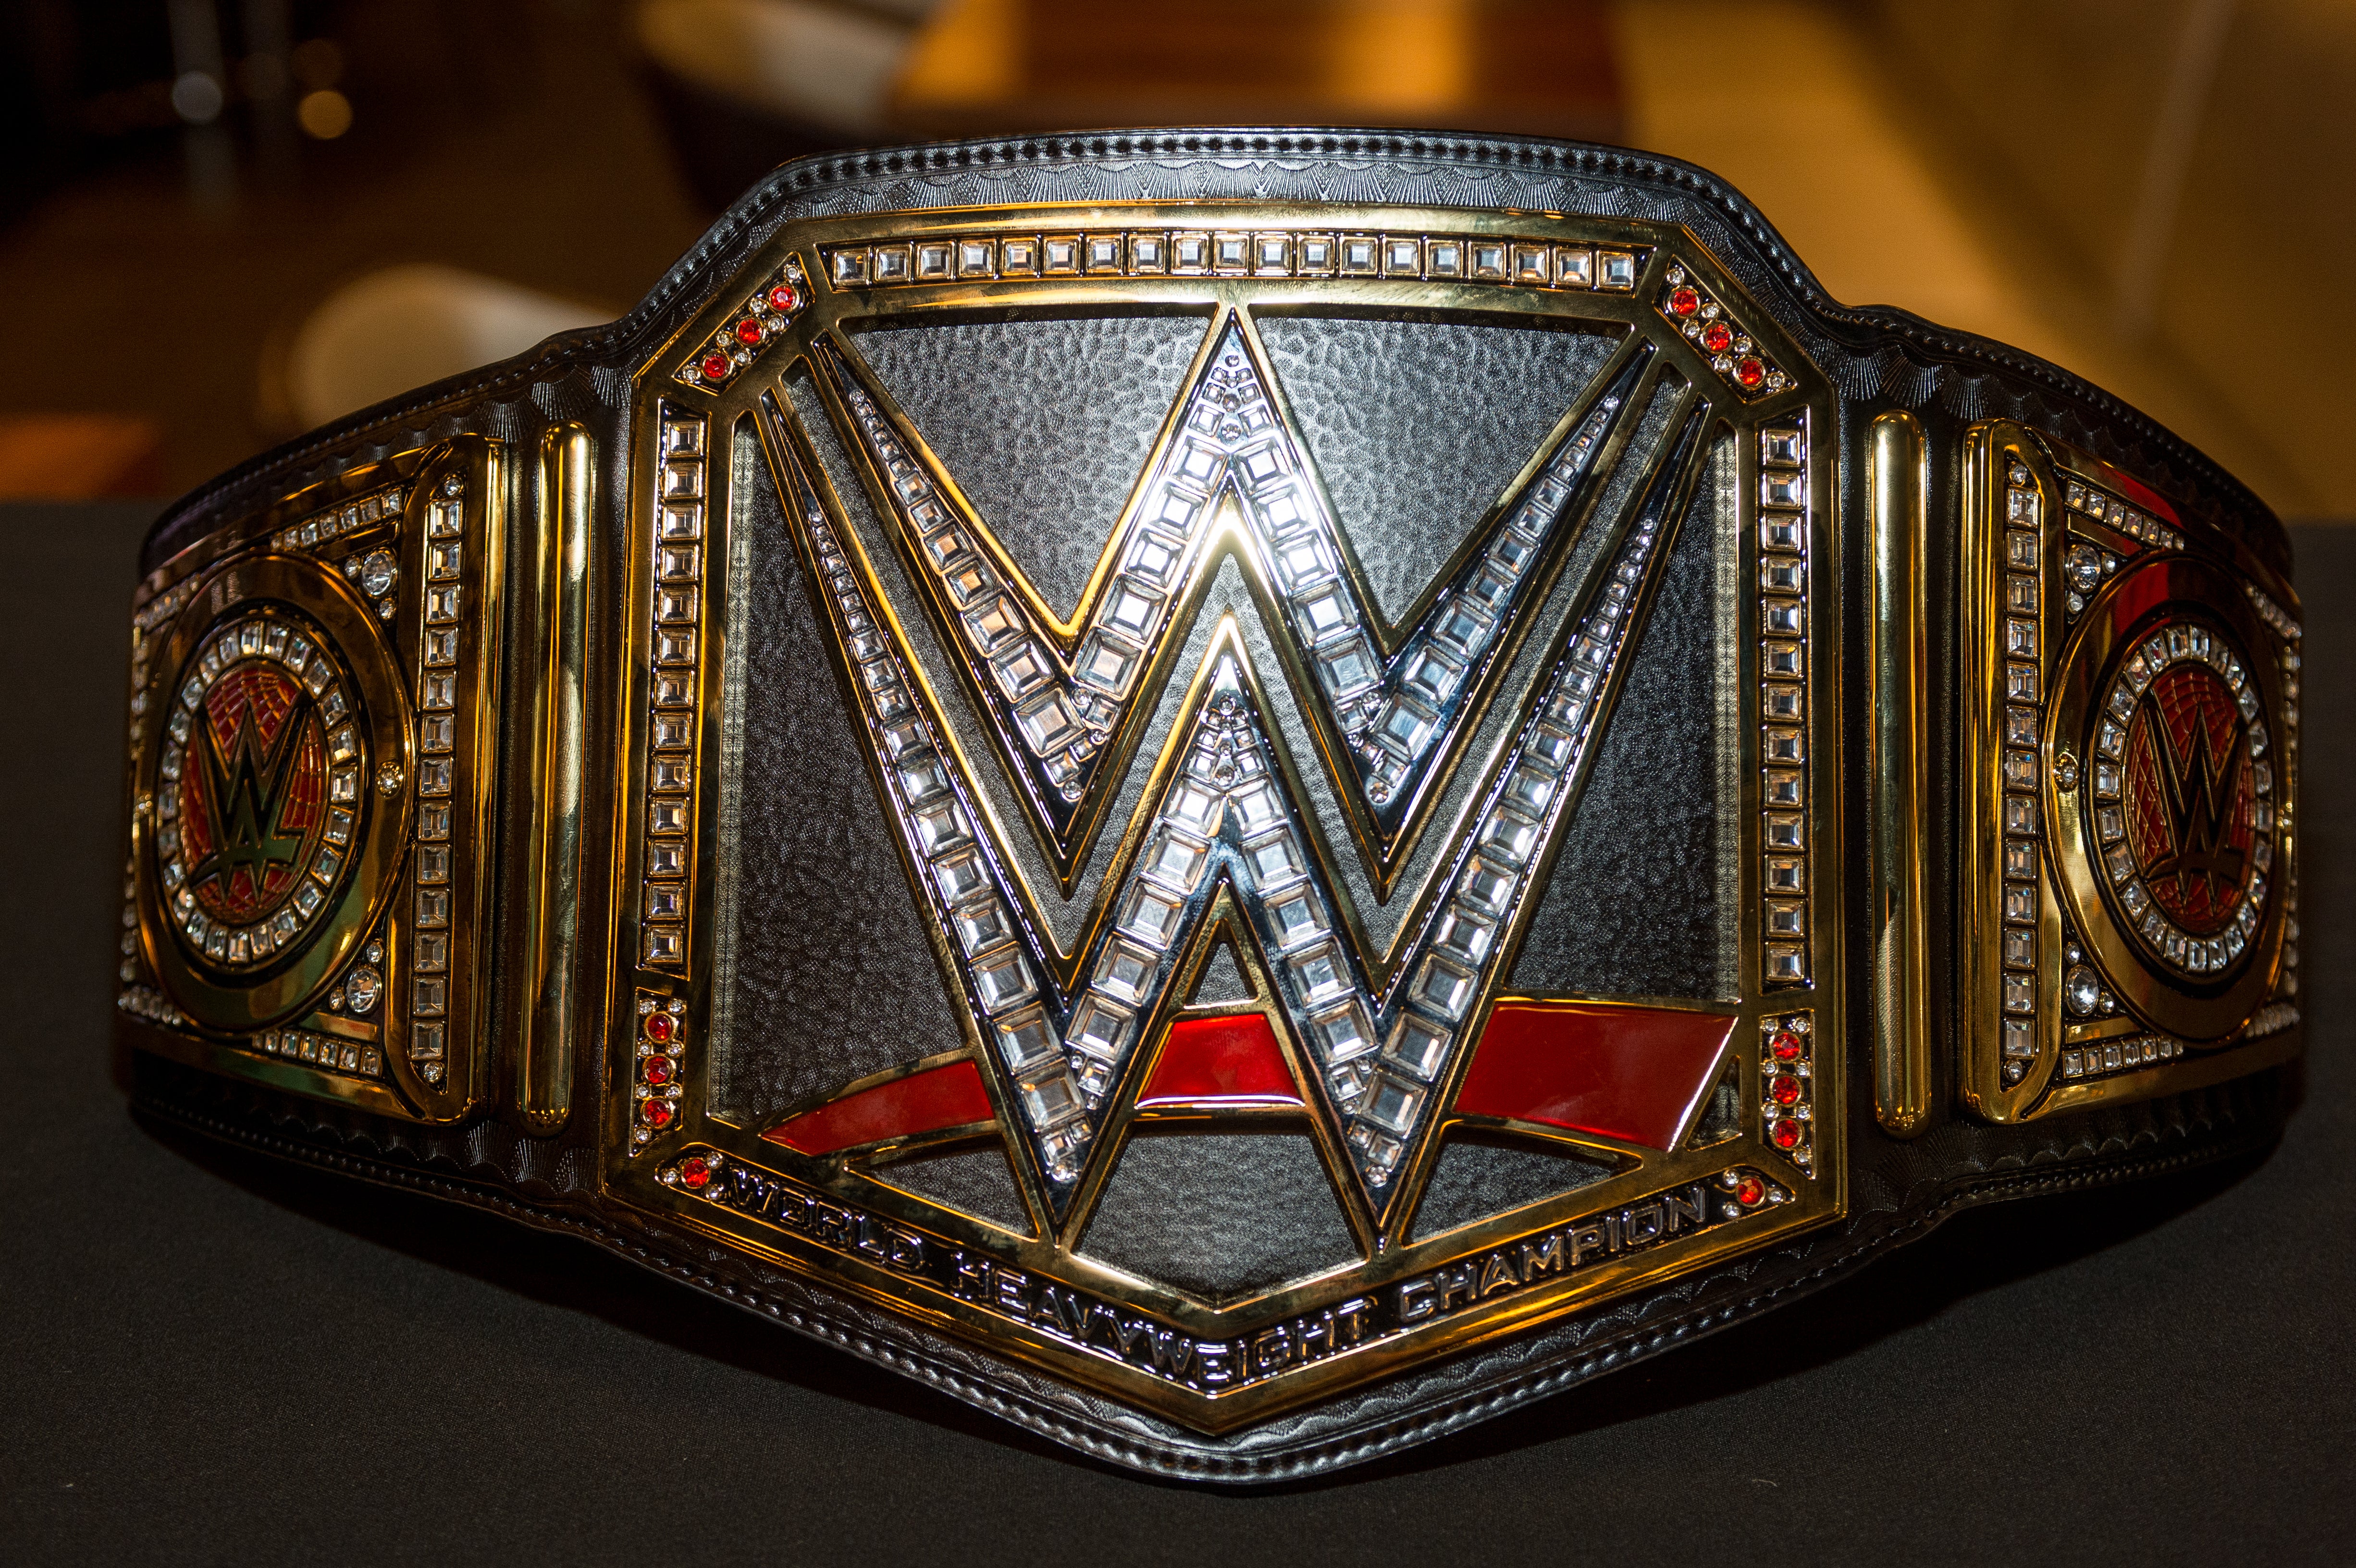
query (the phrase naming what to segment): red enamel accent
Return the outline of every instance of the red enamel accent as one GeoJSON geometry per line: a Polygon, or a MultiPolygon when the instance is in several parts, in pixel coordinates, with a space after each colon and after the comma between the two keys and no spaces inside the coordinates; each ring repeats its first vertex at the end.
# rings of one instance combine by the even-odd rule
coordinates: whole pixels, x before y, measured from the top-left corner
{"type": "Polygon", "coordinates": [[[2119,489],[2139,508],[2158,515],[2172,524],[2180,524],[2180,519],[2172,503],[2146,485],[2123,473],[2113,470],[2110,476],[2119,489]]]}
{"type": "Polygon", "coordinates": [[[976,1063],[967,1059],[927,1069],[846,1095],[792,1119],[762,1136],[808,1155],[822,1155],[860,1145],[877,1144],[958,1126],[993,1121],[995,1114],[976,1063]]]}
{"type": "Polygon", "coordinates": [[[1703,328],[1700,341],[1705,349],[1713,353],[1722,352],[1730,346],[1733,337],[1731,330],[1723,321],[1711,323],[1703,328]]]}
{"type": "Polygon", "coordinates": [[[1266,1017],[1254,1014],[1226,1017],[1182,1019],[1172,1024],[1165,1046],[1138,1101],[1140,1108],[1280,1106],[1301,1107],[1301,1095],[1266,1017]]]}
{"type": "Polygon", "coordinates": [[[1692,317],[1699,307],[1699,295],[1691,286],[1675,288],[1670,296],[1669,302],[1671,312],[1681,317],[1692,317]]]}
{"type": "Polygon", "coordinates": [[[647,1015],[643,1027],[648,1039],[658,1044],[667,1043],[672,1038],[675,1029],[675,1024],[671,1015],[664,1012],[656,1012],[647,1015]]]}
{"type": "Polygon", "coordinates": [[[1460,1113],[1515,1119],[1590,1133],[1666,1151],[1708,1090],[1734,1021],[1724,1016],[1677,1010],[1570,1004],[1506,1003],[1495,1007],[1454,1104],[1460,1113]]]}
{"type": "Polygon", "coordinates": [[[715,352],[704,357],[701,363],[701,370],[705,379],[715,381],[726,379],[732,365],[724,355],[715,352]]]}
{"type": "Polygon", "coordinates": [[[681,1184],[691,1189],[701,1189],[708,1185],[712,1175],[708,1163],[701,1156],[690,1156],[679,1165],[679,1174],[681,1184]]]}

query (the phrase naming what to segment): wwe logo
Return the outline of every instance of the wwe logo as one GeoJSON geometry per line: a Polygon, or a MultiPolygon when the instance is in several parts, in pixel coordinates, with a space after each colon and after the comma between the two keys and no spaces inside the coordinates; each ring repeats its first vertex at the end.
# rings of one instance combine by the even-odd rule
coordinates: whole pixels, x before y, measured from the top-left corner
{"type": "Polygon", "coordinates": [[[830,426],[852,456],[875,518],[863,523],[835,491],[794,406],[765,398],[763,432],[792,531],[822,593],[916,888],[970,1015],[986,1088],[1029,1187],[1059,1219],[1084,1211],[1107,1175],[1107,1133],[1133,1113],[1148,1070],[1213,948],[1227,943],[1256,980],[1277,1049],[1355,1174],[1355,1219],[1372,1236],[1389,1233],[1486,1006],[1516,953],[1708,454],[1708,402],[1629,338],[1476,530],[1415,623],[1393,628],[1373,607],[1247,320],[1232,314],[1215,325],[1072,622],[1057,624],[848,346],[829,338],[812,355],[830,426]],[[1355,853],[1379,903],[1411,861],[1427,869],[1389,944],[1371,939],[1339,856],[1355,853]],[[1049,901],[1073,898],[1117,801],[1131,800],[1074,941],[1057,941],[1049,901]],[[1335,843],[1278,716],[1280,700],[1297,709],[1350,843],[1335,843]],[[1036,885],[991,799],[1018,800],[1049,886],[1036,885]],[[953,670],[954,691],[940,689],[902,628],[921,616],[953,670]],[[888,603],[881,552],[894,553],[918,603],[888,603]],[[1495,737],[1477,778],[1457,779],[1476,733],[1495,737]],[[1669,412],[1661,435],[1637,442],[1638,419],[1659,401],[1669,412]],[[1555,591],[1580,540],[1595,544],[1567,594],[1555,591]],[[1258,623],[1279,669],[1256,665],[1248,624],[1258,623]],[[1446,801],[1452,824],[1437,846],[1420,844],[1446,801]],[[952,725],[948,703],[961,697],[974,724],[952,725]],[[1009,788],[990,797],[985,765],[1009,788]]]}
{"type": "Polygon", "coordinates": [[[2168,836],[2167,848],[2144,868],[2147,883],[2174,878],[2181,890],[2185,878],[2197,877],[2204,884],[2210,907],[2217,909],[2243,885],[2248,855],[2230,842],[2235,802],[2249,741],[2238,724],[2231,725],[2234,737],[2222,757],[2217,757],[2205,715],[2196,710],[2188,726],[2189,736],[2181,744],[2167,724],[2153,688],[2142,697],[2144,725],[2157,743],[2153,747],[2168,836]]]}

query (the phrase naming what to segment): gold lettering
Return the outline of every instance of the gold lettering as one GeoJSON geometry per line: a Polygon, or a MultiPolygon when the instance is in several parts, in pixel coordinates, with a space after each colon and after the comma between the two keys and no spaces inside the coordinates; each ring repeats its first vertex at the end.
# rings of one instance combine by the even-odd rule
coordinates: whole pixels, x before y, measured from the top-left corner
{"type": "Polygon", "coordinates": [[[1576,1269],[1590,1254],[1603,1251],[1607,1246],[1607,1237],[1603,1225],[1590,1223],[1575,1227],[1569,1231],[1570,1252],[1570,1265],[1576,1269]]]}

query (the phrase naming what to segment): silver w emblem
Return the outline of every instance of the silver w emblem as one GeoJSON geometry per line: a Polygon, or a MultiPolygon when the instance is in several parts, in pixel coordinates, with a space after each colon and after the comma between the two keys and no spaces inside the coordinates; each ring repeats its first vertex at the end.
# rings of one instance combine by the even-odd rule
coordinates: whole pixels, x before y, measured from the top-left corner
{"type": "Polygon", "coordinates": [[[888,538],[863,539],[793,405],[764,397],[764,435],[798,546],[820,583],[861,707],[860,719],[947,965],[969,1006],[986,1079],[1024,1180],[1059,1219],[1086,1211],[1162,1035],[1215,944],[1228,943],[1252,978],[1307,1106],[1355,1175],[1347,1196],[1360,1229],[1377,1239],[1393,1230],[1486,1005],[1517,950],[1708,452],[1708,402],[1632,334],[1459,550],[1413,624],[1389,625],[1372,600],[1246,317],[1227,311],[1215,324],[1073,619],[1059,623],[851,350],[832,337],[816,344],[811,374],[888,538]],[[1378,940],[1372,918],[1412,865],[1420,873],[1408,908],[1378,940]],[[1638,444],[1637,423],[1657,402],[1668,411],[1665,435],[1638,444]],[[1320,813],[1304,767],[1325,779],[1334,807],[1320,813]]]}

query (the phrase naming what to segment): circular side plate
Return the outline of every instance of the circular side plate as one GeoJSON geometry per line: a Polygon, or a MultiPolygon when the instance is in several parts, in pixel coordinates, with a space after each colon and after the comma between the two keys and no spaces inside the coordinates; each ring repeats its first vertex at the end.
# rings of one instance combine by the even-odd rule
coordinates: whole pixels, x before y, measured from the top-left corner
{"type": "Polygon", "coordinates": [[[134,843],[143,938],[154,971],[183,1011],[201,1026],[238,1033],[293,1016],[343,967],[383,907],[408,830],[411,714],[396,668],[367,607],[335,573],[304,557],[265,556],[225,568],[175,621],[158,660],[163,673],[141,763],[134,843]]]}
{"type": "Polygon", "coordinates": [[[2196,561],[2161,557],[2126,568],[2088,607],[2064,650],[2048,741],[2059,766],[2049,771],[2048,805],[2069,916],[2103,972],[2130,1009],[2152,1027],[2195,1040],[2220,1039],[2245,1022],[2272,992],[2279,965],[2286,904],[2277,882],[2288,824],[2279,802],[2280,674],[2273,639],[2233,577],[2196,561]]]}

